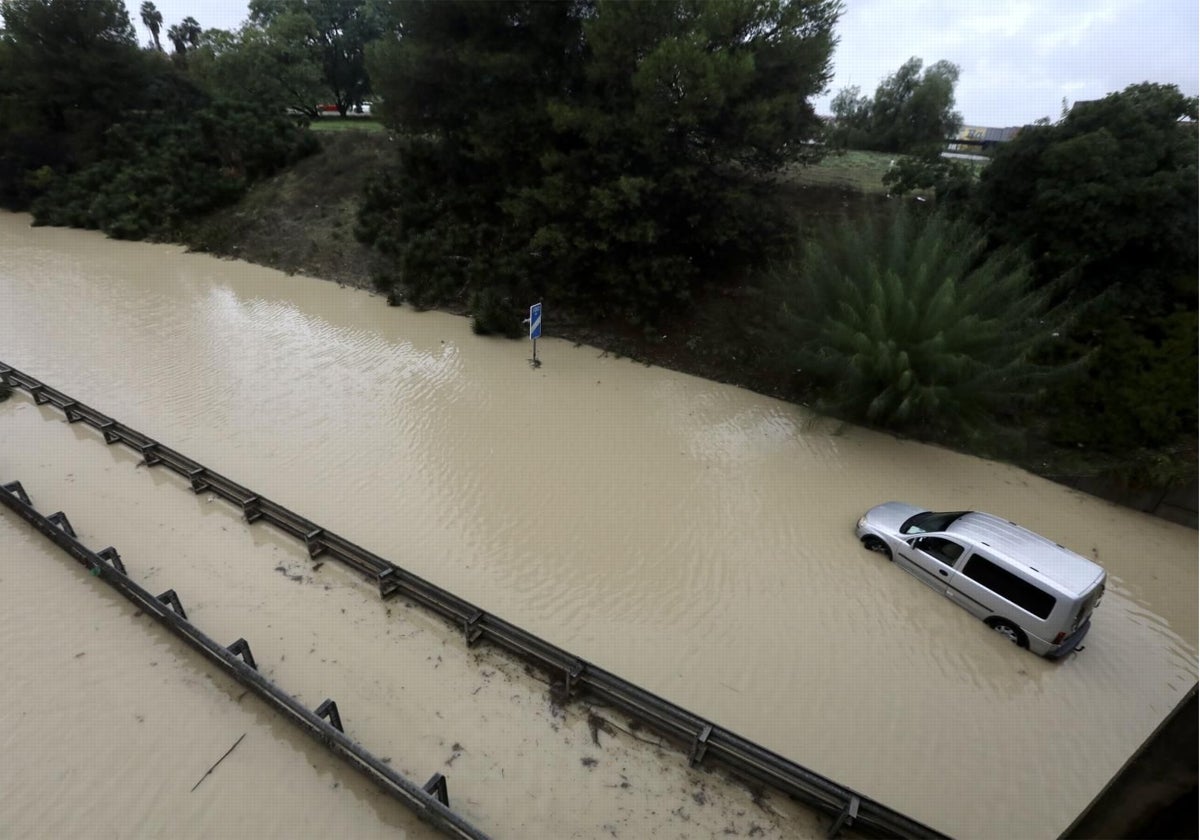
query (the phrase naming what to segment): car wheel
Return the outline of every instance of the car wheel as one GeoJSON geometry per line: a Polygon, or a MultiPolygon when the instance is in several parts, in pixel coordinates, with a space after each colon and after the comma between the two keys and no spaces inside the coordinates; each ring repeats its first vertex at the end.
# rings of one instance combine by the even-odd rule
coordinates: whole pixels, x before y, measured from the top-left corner
{"type": "Polygon", "coordinates": [[[1007,638],[1015,644],[1022,648],[1028,648],[1028,640],[1025,633],[1021,629],[1011,622],[1005,619],[997,618],[994,617],[987,619],[986,624],[994,630],[1007,638]]]}
{"type": "Polygon", "coordinates": [[[880,553],[886,556],[889,561],[893,559],[891,549],[880,539],[873,536],[868,536],[863,538],[862,542],[865,548],[871,551],[880,553]]]}

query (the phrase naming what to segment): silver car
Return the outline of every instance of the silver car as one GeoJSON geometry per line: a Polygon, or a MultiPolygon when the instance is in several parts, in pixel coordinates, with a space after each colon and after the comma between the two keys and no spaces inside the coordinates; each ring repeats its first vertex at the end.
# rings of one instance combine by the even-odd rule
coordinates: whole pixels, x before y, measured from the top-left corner
{"type": "Polygon", "coordinates": [[[1048,539],[1000,517],[973,511],[935,512],[903,502],[889,502],[873,508],[857,521],[856,534],[866,549],[879,552],[928,585],[954,601],[1018,645],[1054,660],[1078,648],[1091,626],[1091,616],[1104,591],[1106,573],[1102,567],[1048,539]]]}

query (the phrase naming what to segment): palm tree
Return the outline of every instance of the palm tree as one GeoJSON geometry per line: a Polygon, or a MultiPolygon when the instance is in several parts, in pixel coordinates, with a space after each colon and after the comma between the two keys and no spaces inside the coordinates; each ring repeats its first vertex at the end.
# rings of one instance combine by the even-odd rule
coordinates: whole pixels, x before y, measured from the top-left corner
{"type": "Polygon", "coordinates": [[[1049,290],[1032,291],[1025,262],[1008,253],[986,255],[984,238],[971,228],[938,215],[918,217],[903,211],[884,220],[843,224],[829,235],[809,244],[802,259],[772,272],[766,287],[781,305],[773,330],[791,370],[800,369],[818,383],[821,408],[845,419],[929,437],[977,433],[985,429],[997,430],[996,419],[1036,394],[1037,385],[1064,370],[1034,363],[1035,352],[1060,334],[1063,313],[1047,310],[1049,290]]]}
{"type": "Polygon", "coordinates": [[[195,18],[189,16],[184,18],[182,22],[169,28],[168,37],[172,42],[177,56],[185,53],[189,47],[198,47],[202,30],[195,18]]]}
{"type": "Polygon", "coordinates": [[[147,2],[143,2],[140,9],[141,19],[143,23],[151,33],[156,48],[159,52],[163,51],[160,40],[160,33],[163,20],[163,16],[157,9],[154,3],[147,0],[147,2]]]}

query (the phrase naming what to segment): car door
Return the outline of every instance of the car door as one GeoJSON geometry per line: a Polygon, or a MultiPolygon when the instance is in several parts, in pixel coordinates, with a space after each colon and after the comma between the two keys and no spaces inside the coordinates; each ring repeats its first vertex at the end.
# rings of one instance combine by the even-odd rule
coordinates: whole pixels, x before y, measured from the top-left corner
{"type": "Polygon", "coordinates": [[[909,569],[923,582],[940,592],[947,595],[950,582],[956,574],[954,566],[966,549],[963,545],[951,539],[941,536],[921,536],[907,539],[900,553],[909,569]]]}

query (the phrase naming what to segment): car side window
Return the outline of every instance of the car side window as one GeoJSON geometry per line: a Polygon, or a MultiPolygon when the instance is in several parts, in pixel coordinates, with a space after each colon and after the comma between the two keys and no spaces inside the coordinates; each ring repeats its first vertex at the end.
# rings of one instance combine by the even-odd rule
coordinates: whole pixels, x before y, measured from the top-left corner
{"type": "Polygon", "coordinates": [[[1048,619],[1055,606],[1057,600],[1053,595],[1026,581],[977,554],[968,559],[963,571],[965,576],[1042,620],[1048,619]]]}
{"type": "Polygon", "coordinates": [[[938,537],[923,537],[912,542],[915,548],[928,554],[940,562],[952,567],[965,550],[963,546],[946,538],[938,537]]]}

